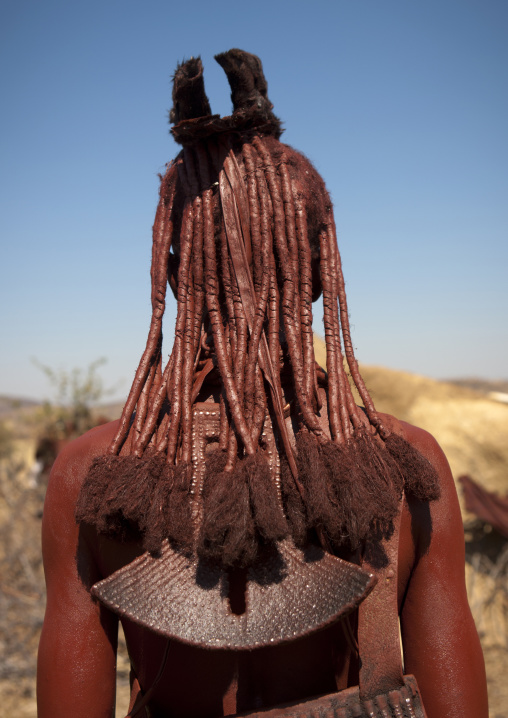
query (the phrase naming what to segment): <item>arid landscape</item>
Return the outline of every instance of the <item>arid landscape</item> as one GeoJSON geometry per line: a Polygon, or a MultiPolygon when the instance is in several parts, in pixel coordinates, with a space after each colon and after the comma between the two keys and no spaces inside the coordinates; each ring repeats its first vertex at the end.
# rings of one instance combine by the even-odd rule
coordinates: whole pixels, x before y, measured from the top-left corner
{"type": "MultiPolygon", "coordinates": [[[[37,443],[47,416],[39,404],[0,397],[0,697],[5,715],[20,718],[34,718],[36,714],[35,687],[36,651],[44,613],[44,584],[40,550],[40,530],[46,479],[37,477],[33,467],[37,443]]],[[[466,473],[486,489],[504,496],[508,494],[508,405],[505,401],[508,385],[477,381],[444,382],[386,369],[364,366],[362,372],[379,410],[390,413],[426,429],[435,435],[448,457],[455,480],[466,473]]],[[[466,574],[470,601],[484,650],[488,675],[491,718],[508,718],[508,540],[465,510],[461,489],[458,485],[464,521],[467,557],[466,574]]],[[[128,684],[128,663],[123,649],[119,660],[117,716],[125,715],[127,708],[128,684]]],[[[98,415],[110,418],[118,415],[120,406],[100,406],[89,420],[95,420],[98,415]]]]}

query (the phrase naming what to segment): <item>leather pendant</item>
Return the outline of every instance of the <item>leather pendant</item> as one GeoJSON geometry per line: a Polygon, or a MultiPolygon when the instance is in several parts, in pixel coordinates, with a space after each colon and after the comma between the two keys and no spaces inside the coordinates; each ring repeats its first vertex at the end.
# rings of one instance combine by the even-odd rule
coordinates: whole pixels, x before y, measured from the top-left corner
{"type": "Polygon", "coordinates": [[[146,553],[93,587],[91,593],[113,611],[162,635],[199,647],[238,650],[279,644],[308,635],[329,625],[356,608],[374,586],[376,578],[356,565],[325,553],[321,548],[311,545],[301,552],[289,539],[267,548],[255,565],[248,569],[245,597],[246,611],[239,615],[232,611],[228,598],[229,592],[228,573],[205,561],[188,558],[172,549],[166,539],[158,558],[146,553]]]}

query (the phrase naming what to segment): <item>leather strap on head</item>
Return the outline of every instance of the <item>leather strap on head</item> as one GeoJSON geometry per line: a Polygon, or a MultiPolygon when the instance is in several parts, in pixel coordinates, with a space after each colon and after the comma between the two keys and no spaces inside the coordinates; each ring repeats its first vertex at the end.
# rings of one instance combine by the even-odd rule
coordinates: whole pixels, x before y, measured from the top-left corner
{"type": "MultiPolygon", "coordinates": [[[[247,199],[242,177],[234,154],[231,149],[224,159],[222,168],[219,175],[219,187],[225,228],[233,266],[246,318],[250,333],[253,328],[256,302],[249,260],[251,252],[250,225],[247,199]]],[[[263,331],[259,347],[259,361],[262,372],[270,387],[273,407],[276,421],[290,468],[300,491],[304,492],[300,484],[294,455],[284,417],[282,399],[276,387],[275,376],[266,338],[263,331]]]]}

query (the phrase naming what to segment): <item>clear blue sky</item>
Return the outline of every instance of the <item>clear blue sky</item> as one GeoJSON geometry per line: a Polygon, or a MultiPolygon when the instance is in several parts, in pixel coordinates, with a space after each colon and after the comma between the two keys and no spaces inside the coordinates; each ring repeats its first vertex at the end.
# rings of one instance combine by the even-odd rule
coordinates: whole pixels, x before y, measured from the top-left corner
{"type": "Polygon", "coordinates": [[[31,356],[54,368],[84,366],[99,356],[109,359],[102,373],[107,385],[122,382],[118,395],[126,394],[145,341],[149,320],[149,261],[152,223],[157,201],[158,176],[178,150],[167,132],[172,75],[178,61],[200,53],[204,63],[206,87],[214,112],[230,114],[229,87],[212,55],[236,46],[261,56],[275,110],[287,126],[282,139],[305,153],[323,175],[333,198],[347,284],[354,340],[359,360],[437,377],[468,376],[507,377],[508,239],[508,2],[504,0],[288,0],[163,2],[159,0],[136,1],[4,0],[0,7],[1,100],[0,133],[1,338],[0,393],[37,397],[51,393],[44,375],[31,363],[31,356]]]}

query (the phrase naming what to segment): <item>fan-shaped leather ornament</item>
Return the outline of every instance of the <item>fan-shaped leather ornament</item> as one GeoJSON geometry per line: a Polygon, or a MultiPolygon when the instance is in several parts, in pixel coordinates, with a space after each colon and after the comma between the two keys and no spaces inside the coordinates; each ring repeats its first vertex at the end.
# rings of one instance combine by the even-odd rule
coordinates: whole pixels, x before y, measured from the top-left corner
{"type": "Polygon", "coordinates": [[[146,553],[93,587],[91,592],[113,611],[163,635],[189,644],[207,648],[238,650],[278,644],[306,635],[325,627],[356,608],[372,589],[376,581],[375,577],[356,565],[327,554],[318,546],[310,546],[302,551],[287,540],[265,550],[255,565],[248,569],[245,593],[245,611],[239,615],[231,610],[229,599],[229,581],[227,573],[207,562],[190,559],[177,552],[165,540],[158,558],[146,553]]]}

